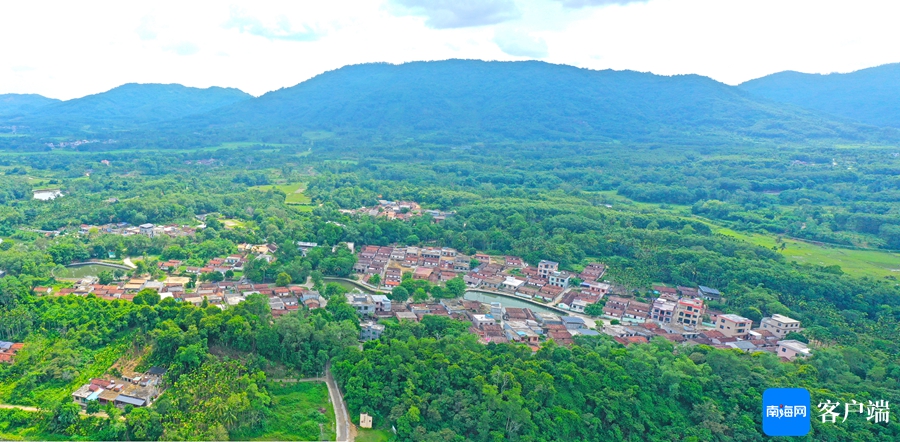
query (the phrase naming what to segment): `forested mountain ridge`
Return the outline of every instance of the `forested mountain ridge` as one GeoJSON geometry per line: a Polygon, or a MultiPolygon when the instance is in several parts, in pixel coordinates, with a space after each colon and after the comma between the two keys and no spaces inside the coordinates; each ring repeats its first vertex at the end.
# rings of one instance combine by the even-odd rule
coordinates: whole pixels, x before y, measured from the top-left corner
{"type": "Polygon", "coordinates": [[[292,129],[340,131],[367,131],[384,135],[408,136],[435,142],[500,139],[523,140],[595,139],[608,140],[659,141],[701,136],[713,136],[790,139],[811,138],[840,138],[859,139],[871,136],[878,130],[835,122],[806,110],[759,101],[733,87],[694,74],[669,77],[631,71],[597,71],[541,62],[488,62],[472,60],[449,60],[392,65],[383,63],[349,66],[314,77],[293,87],[271,92],[251,101],[239,103],[200,118],[198,126],[269,131],[292,129]]]}
{"type": "Polygon", "coordinates": [[[179,119],[187,116],[204,113],[214,109],[252,98],[253,97],[237,89],[216,87],[204,89],[188,87],[176,84],[143,84],[129,83],[105,92],[41,107],[8,121],[26,125],[39,132],[71,132],[89,126],[110,129],[129,129],[145,124],[179,119]]]}
{"type": "Polygon", "coordinates": [[[110,91],[48,106],[15,118],[0,116],[0,124],[26,126],[25,131],[38,135],[75,135],[87,132],[95,136],[139,140],[166,138],[203,139],[212,142],[248,140],[295,142],[306,132],[325,131],[340,137],[401,140],[412,139],[433,144],[455,144],[482,141],[600,141],[695,144],[758,140],[799,141],[832,140],[881,142],[900,139],[900,131],[868,126],[766,99],[698,75],[663,76],[632,71],[592,70],[540,62],[486,62],[473,59],[397,64],[377,63],[348,66],[316,76],[293,87],[277,90],[256,98],[234,89],[195,89],[178,85],[126,84],[110,91]]]}
{"type": "Polygon", "coordinates": [[[61,101],[35,94],[0,94],[0,116],[10,116],[32,112],[43,107],[60,102],[61,101]]]}
{"type": "Polygon", "coordinates": [[[800,73],[795,71],[787,71],[773,74],[743,83],[738,87],[756,96],[782,103],[794,105],[876,126],[900,127],[900,63],[894,63],[843,74],[835,73],[825,75],[800,73]]]}

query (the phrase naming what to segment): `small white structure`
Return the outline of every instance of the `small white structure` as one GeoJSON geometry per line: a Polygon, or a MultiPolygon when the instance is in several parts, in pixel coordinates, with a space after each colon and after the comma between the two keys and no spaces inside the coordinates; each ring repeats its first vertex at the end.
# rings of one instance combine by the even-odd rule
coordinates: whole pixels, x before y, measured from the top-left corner
{"type": "Polygon", "coordinates": [[[373,420],[371,416],[363,412],[360,416],[360,427],[369,429],[373,427],[372,426],[373,420]]]}

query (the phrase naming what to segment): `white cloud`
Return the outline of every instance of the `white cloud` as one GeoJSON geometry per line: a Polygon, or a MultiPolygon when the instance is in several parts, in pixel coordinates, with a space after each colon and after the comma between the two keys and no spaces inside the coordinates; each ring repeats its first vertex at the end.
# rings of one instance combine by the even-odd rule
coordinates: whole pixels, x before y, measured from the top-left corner
{"type": "Polygon", "coordinates": [[[548,53],[547,43],[539,36],[533,35],[522,29],[498,29],[495,34],[494,41],[503,52],[512,56],[534,58],[540,59],[546,57],[548,53]]]}
{"type": "Polygon", "coordinates": [[[631,69],[666,74],[700,73],[732,84],[781,70],[813,72],[848,71],[900,60],[900,28],[894,24],[900,5],[891,0],[859,0],[852,2],[833,0],[653,0],[602,7],[600,0],[515,0],[480,2],[465,0],[334,0],[327,2],[160,0],[151,3],[89,0],[74,2],[0,2],[0,93],[38,93],[57,98],[71,98],[104,91],[127,82],[179,83],[197,87],[219,86],[236,87],[256,95],[298,83],[320,73],[349,64],[383,61],[394,63],[453,58],[496,60],[540,59],[594,69],[631,69]]]}
{"type": "Polygon", "coordinates": [[[595,6],[624,5],[631,3],[644,3],[650,0],[554,0],[569,8],[581,8],[595,6]]]}
{"type": "Polygon", "coordinates": [[[136,31],[138,36],[143,40],[153,40],[157,38],[157,33],[154,29],[155,21],[152,16],[146,16],[141,18],[141,22],[136,31]]]}
{"type": "Polygon", "coordinates": [[[199,52],[199,48],[194,43],[187,41],[183,41],[170,45],[165,46],[165,49],[174,53],[181,56],[186,56],[193,55],[199,52]]]}
{"type": "Polygon", "coordinates": [[[271,40],[304,41],[315,41],[321,37],[323,33],[315,30],[307,25],[294,26],[288,18],[284,15],[278,16],[275,22],[271,24],[265,24],[258,18],[248,15],[244,12],[239,10],[232,10],[231,15],[223,26],[227,29],[236,29],[243,34],[244,32],[271,40]]]}
{"type": "Polygon", "coordinates": [[[425,24],[435,29],[458,28],[491,25],[513,20],[520,16],[520,12],[513,0],[392,0],[393,5],[398,6],[397,10],[402,13],[427,17],[425,24]]]}

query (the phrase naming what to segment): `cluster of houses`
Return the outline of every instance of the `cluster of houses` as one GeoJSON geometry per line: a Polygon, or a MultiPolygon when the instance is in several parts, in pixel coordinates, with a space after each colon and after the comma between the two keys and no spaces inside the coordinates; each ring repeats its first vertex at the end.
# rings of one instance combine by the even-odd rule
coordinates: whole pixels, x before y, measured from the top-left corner
{"type": "Polygon", "coordinates": [[[156,225],[149,223],[142,224],[138,226],[134,226],[124,223],[114,223],[96,226],[85,224],[80,225],[79,230],[79,234],[86,235],[94,231],[105,234],[119,235],[123,236],[142,235],[150,237],[163,236],[177,237],[186,236],[193,236],[197,229],[189,226],[172,224],[168,225],[156,225]]]}
{"type": "Polygon", "coordinates": [[[704,300],[709,300],[710,289],[702,286],[698,289],[681,287],[674,289],[654,287],[661,296],[651,304],[614,296],[608,297],[603,310],[605,316],[619,320],[618,324],[605,325],[602,331],[624,345],[647,342],[654,336],[660,336],[675,343],[702,344],[725,349],[734,348],[748,353],[763,351],[772,352],[787,360],[809,356],[810,350],[804,342],[784,339],[788,333],[801,331],[800,322],[789,317],[777,314],[762,319],[758,328],[753,329],[753,321],[739,315],[707,310],[704,300]],[[708,316],[710,322],[704,322],[704,316],[708,316]]]}
{"type": "Polygon", "coordinates": [[[471,256],[460,253],[455,249],[447,247],[398,247],[369,245],[361,249],[354,270],[364,281],[374,282],[373,276],[378,275],[378,285],[389,289],[400,285],[403,273],[410,273],[414,279],[440,283],[461,276],[468,287],[503,292],[527,299],[535,299],[556,304],[561,308],[581,313],[588,305],[598,302],[610,289],[610,285],[600,281],[606,271],[606,266],[600,263],[590,263],[579,275],[559,270],[559,264],[551,261],[541,261],[536,267],[528,266],[522,258],[514,256],[494,257],[480,253],[471,256]]]}
{"type": "Polygon", "coordinates": [[[244,270],[244,266],[250,259],[262,259],[270,263],[275,259],[274,254],[277,250],[279,246],[272,244],[262,244],[258,245],[244,244],[238,245],[238,253],[223,257],[212,258],[203,267],[191,266],[185,266],[181,260],[174,259],[162,262],[158,264],[160,270],[174,274],[180,274],[182,273],[196,275],[213,273],[217,272],[225,275],[228,271],[236,272],[240,272],[244,270]]]}
{"type": "Polygon", "coordinates": [[[550,312],[535,312],[527,308],[502,307],[501,303],[491,303],[489,312],[485,314],[472,315],[472,331],[480,336],[482,343],[501,343],[512,342],[525,344],[537,351],[542,340],[552,340],[560,345],[569,346],[574,343],[573,336],[578,335],[584,335],[597,336],[598,332],[589,328],[582,318],[574,316],[563,316],[550,312]]]}
{"type": "Polygon", "coordinates": [[[274,316],[279,316],[291,311],[299,309],[301,305],[311,309],[324,307],[325,302],[317,292],[298,285],[292,285],[285,287],[277,287],[271,284],[255,284],[247,282],[227,281],[200,283],[191,291],[185,289],[191,278],[185,277],[168,276],[163,282],[145,278],[136,278],[109,285],[98,284],[95,277],[86,277],[79,281],[74,288],[63,288],[54,293],[47,287],[37,287],[33,290],[39,295],[55,294],[60,296],[72,294],[82,296],[92,294],[103,299],[110,300],[120,299],[131,301],[140,290],[150,289],[159,293],[161,299],[172,298],[177,301],[200,305],[204,302],[223,309],[236,305],[245,300],[247,296],[258,293],[267,296],[274,316]]]}
{"type": "Polygon", "coordinates": [[[632,299],[613,296],[607,298],[603,311],[604,316],[609,318],[637,322],[643,322],[649,320],[664,324],[674,323],[692,326],[701,325],[706,309],[705,301],[713,300],[718,301],[722,299],[721,294],[718,290],[703,286],[697,288],[680,286],[676,288],[661,286],[653,286],[653,291],[660,296],[651,303],[640,302],[632,299]]]}
{"type": "Polygon", "coordinates": [[[548,312],[535,312],[527,308],[504,307],[498,302],[487,304],[476,301],[460,299],[442,299],[438,302],[430,303],[392,303],[386,296],[357,293],[346,294],[349,305],[353,306],[360,315],[369,319],[361,323],[360,341],[379,339],[386,327],[377,320],[388,318],[395,318],[400,321],[421,321],[424,316],[431,315],[443,316],[472,323],[470,331],[479,336],[482,343],[502,343],[513,342],[526,344],[537,350],[542,340],[552,339],[559,345],[572,345],[574,334],[599,335],[597,331],[589,329],[582,318],[571,316],[562,316],[548,312]]]}
{"type": "Polygon", "coordinates": [[[353,268],[354,272],[360,276],[362,280],[371,282],[373,276],[377,275],[381,281],[378,285],[388,288],[392,288],[400,285],[403,273],[410,272],[414,279],[429,280],[436,283],[452,279],[469,270],[471,258],[461,254],[452,248],[426,247],[428,248],[410,247],[370,246],[361,248],[357,262],[353,268]]]}
{"type": "Polygon", "coordinates": [[[0,341],[0,363],[12,363],[14,359],[15,354],[24,347],[24,343],[16,343],[4,341],[0,341]]]}
{"type": "Polygon", "coordinates": [[[479,266],[464,276],[464,281],[471,287],[508,293],[526,299],[533,299],[555,304],[560,308],[583,313],[585,306],[598,302],[610,289],[610,285],[599,281],[606,272],[605,264],[591,263],[579,275],[559,270],[559,263],[542,259],[536,267],[528,266],[521,258],[512,256],[496,258],[477,253],[474,258],[480,262],[479,266]]]}
{"type": "Polygon", "coordinates": [[[190,279],[171,277],[162,282],[143,277],[137,277],[107,285],[99,284],[97,277],[89,276],[78,280],[72,288],[61,288],[54,293],[50,287],[36,287],[32,290],[39,295],[49,295],[53,294],[61,296],[70,295],[86,296],[92,294],[98,297],[109,300],[121,299],[131,301],[139,291],[146,289],[153,289],[161,294],[184,293],[186,284],[190,279]]]}
{"type": "Polygon", "coordinates": [[[422,209],[418,203],[406,201],[395,201],[379,200],[377,205],[372,207],[363,207],[353,210],[348,210],[342,209],[341,213],[362,215],[407,221],[414,217],[422,216],[426,214],[430,215],[435,222],[440,222],[456,213],[430,209],[422,209]]]}
{"type": "Polygon", "coordinates": [[[151,367],[146,373],[129,373],[117,377],[95,378],[72,393],[74,402],[85,407],[92,401],[98,401],[101,406],[106,405],[110,403],[120,408],[130,405],[134,407],[142,407],[149,406],[162,392],[162,378],[166,370],[159,367],[151,367]]]}

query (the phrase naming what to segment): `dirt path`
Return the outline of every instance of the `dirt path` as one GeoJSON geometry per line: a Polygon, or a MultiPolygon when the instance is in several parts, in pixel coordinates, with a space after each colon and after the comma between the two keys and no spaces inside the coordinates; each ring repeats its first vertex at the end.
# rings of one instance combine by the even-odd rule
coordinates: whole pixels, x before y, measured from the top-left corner
{"type": "Polygon", "coordinates": [[[327,382],[326,378],[306,378],[300,379],[286,378],[281,379],[269,379],[268,382],[291,383],[317,382],[327,382]]]}
{"type": "MultiPolygon", "coordinates": [[[[0,404],[0,409],[20,409],[25,411],[34,412],[40,412],[44,410],[42,410],[36,407],[28,406],[5,404],[0,404]]],[[[93,414],[89,414],[82,410],[81,410],[79,415],[86,416],[91,416],[103,418],[109,418],[106,412],[98,412],[93,414]]],[[[124,420],[124,417],[120,417],[120,420],[124,420]]]]}

